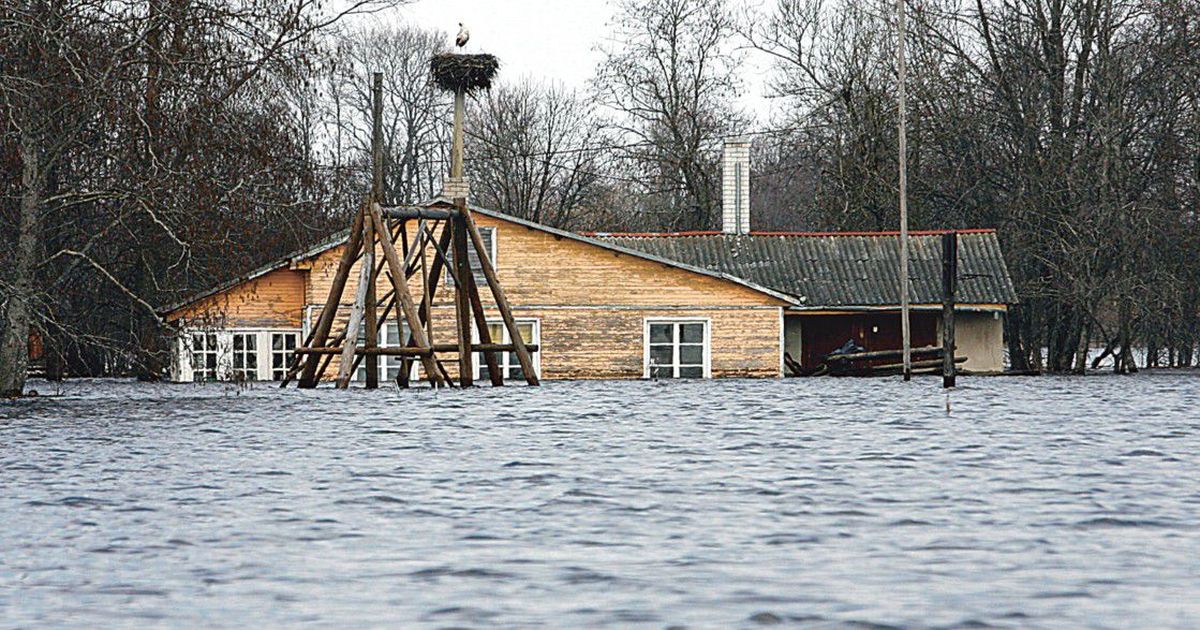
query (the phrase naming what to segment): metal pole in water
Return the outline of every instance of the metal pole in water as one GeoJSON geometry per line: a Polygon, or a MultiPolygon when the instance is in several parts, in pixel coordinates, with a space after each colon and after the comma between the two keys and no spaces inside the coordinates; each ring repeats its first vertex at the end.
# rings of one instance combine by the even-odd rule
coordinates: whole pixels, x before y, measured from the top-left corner
{"type": "Polygon", "coordinates": [[[910,325],[908,239],[908,225],[906,191],[906,77],[905,54],[905,0],[897,0],[897,57],[898,79],[898,130],[899,174],[900,239],[900,293],[903,358],[903,379],[908,382],[912,376],[910,325]]]}

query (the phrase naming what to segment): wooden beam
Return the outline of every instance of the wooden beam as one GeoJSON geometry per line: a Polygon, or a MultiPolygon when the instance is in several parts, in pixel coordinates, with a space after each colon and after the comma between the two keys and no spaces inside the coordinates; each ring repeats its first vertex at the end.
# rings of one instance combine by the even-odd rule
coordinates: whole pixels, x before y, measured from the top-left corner
{"type": "Polygon", "coordinates": [[[476,350],[481,352],[488,369],[489,380],[493,386],[502,386],[504,376],[501,372],[495,352],[485,351],[479,349],[492,344],[491,334],[473,273],[468,273],[464,279],[467,288],[468,296],[478,332],[480,343],[476,345],[476,350]]]}
{"type": "MultiPolygon", "coordinates": [[[[347,341],[342,352],[336,384],[337,389],[346,389],[353,374],[354,359],[359,329],[363,321],[367,291],[373,270],[373,261],[368,253],[360,267],[360,275],[355,297],[346,327],[345,337],[347,341]],[[366,261],[372,261],[369,266],[366,261]]],[[[363,227],[364,235],[363,242],[364,248],[369,247],[373,248],[373,244],[365,236],[369,223],[364,223],[363,227]]]]}
{"type": "MultiPolygon", "coordinates": [[[[355,350],[356,354],[373,354],[385,356],[407,356],[414,357],[434,353],[450,353],[457,352],[459,348],[458,343],[448,344],[434,344],[428,350],[417,347],[403,346],[381,347],[370,349],[358,346],[355,350]]],[[[309,355],[322,355],[339,354],[344,351],[344,346],[330,346],[328,347],[306,347],[294,349],[296,354],[309,355]]],[[[472,351],[505,352],[513,352],[517,347],[512,343],[490,343],[488,344],[477,344],[472,347],[472,351]]],[[[526,348],[534,352],[538,350],[538,344],[526,344],[526,348]]]]}
{"type": "Polygon", "coordinates": [[[473,385],[473,359],[471,351],[472,336],[471,332],[472,316],[468,285],[472,272],[467,251],[467,239],[465,222],[460,217],[451,223],[454,252],[453,261],[456,270],[455,297],[455,316],[457,325],[459,374],[460,387],[469,387],[473,385]]]}
{"type": "Polygon", "coordinates": [[[382,216],[395,219],[420,219],[443,220],[451,219],[457,217],[458,213],[452,210],[423,208],[415,207],[391,207],[381,209],[382,216]]]}
{"type": "MultiPolygon", "coordinates": [[[[955,300],[957,269],[957,233],[950,232],[942,235],[942,290],[943,298],[942,321],[942,348],[955,348],[955,300]]],[[[956,386],[956,366],[951,353],[943,353],[943,388],[952,388],[956,386]]]]}
{"type": "MultiPolygon", "coordinates": [[[[427,237],[424,242],[433,244],[435,251],[435,256],[429,270],[427,290],[430,296],[434,295],[441,278],[443,268],[446,264],[445,252],[450,246],[451,235],[447,229],[443,228],[442,233],[435,242],[432,231],[426,226],[425,230],[427,237]]],[[[423,325],[431,322],[432,304],[422,304],[418,314],[423,325]]],[[[416,346],[416,339],[411,330],[405,346],[416,346]]],[[[446,382],[451,382],[444,368],[439,361],[438,366],[446,382]]],[[[427,333],[427,337],[432,344],[432,335],[427,333]]]]}
{"type": "MultiPolygon", "coordinates": [[[[365,209],[360,208],[353,219],[348,240],[332,282],[331,287],[317,324],[314,329],[309,343],[313,345],[323,345],[327,340],[351,267],[360,247],[365,213],[365,209]]],[[[318,368],[318,357],[309,357],[300,378],[299,388],[312,388],[316,386],[319,377],[318,368]]]]}
{"type": "MultiPolygon", "coordinates": [[[[374,348],[378,346],[378,330],[376,294],[375,247],[375,232],[373,222],[364,222],[364,253],[362,263],[362,268],[368,271],[363,303],[364,313],[365,348],[374,348]]],[[[365,386],[368,390],[378,388],[379,361],[376,355],[370,354],[365,357],[366,379],[365,386]]]]}
{"type": "MultiPolygon", "coordinates": [[[[365,348],[373,348],[378,346],[378,331],[376,295],[375,248],[375,238],[377,233],[381,239],[391,234],[385,226],[376,232],[373,222],[369,221],[364,224],[364,237],[363,262],[364,268],[370,269],[366,288],[364,304],[365,348]]],[[[371,200],[375,203],[383,204],[384,175],[383,152],[383,73],[375,72],[372,77],[372,179],[371,200]]],[[[378,356],[369,354],[365,359],[366,377],[365,388],[375,390],[378,386],[378,356]]],[[[357,368],[357,360],[351,368],[357,368]]]]}
{"type": "Polygon", "coordinates": [[[529,385],[539,385],[539,379],[535,372],[533,360],[521,336],[511,311],[511,307],[500,284],[488,252],[464,199],[457,199],[456,203],[478,254],[483,272],[493,295],[497,307],[508,331],[523,372],[529,385]]]}
{"type": "MultiPolygon", "coordinates": [[[[408,289],[406,275],[403,271],[402,263],[390,239],[384,239],[382,243],[384,253],[391,275],[396,297],[400,304],[411,333],[414,337],[417,347],[428,350],[431,344],[422,327],[417,308],[408,289]]],[[[435,388],[442,384],[442,378],[431,355],[421,355],[421,361],[431,383],[435,388]]],[[[369,208],[370,219],[375,223],[376,229],[386,229],[378,204],[371,204],[369,208]]]]}
{"type": "MultiPolygon", "coordinates": [[[[896,350],[869,351],[853,353],[833,354],[827,355],[826,360],[854,360],[903,356],[904,352],[901,348],[896,350]]],[[[930,353],[934,352],[941,353],[942,348],[938,346],[925,346],[927,347],[915,348],[910,350],[911,355],[930,353]]]]}

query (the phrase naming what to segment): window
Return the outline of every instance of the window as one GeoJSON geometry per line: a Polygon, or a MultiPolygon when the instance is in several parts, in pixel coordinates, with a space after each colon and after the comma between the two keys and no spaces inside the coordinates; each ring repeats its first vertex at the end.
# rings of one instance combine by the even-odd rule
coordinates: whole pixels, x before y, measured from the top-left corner
{"type": "Polygon", "coordinates": [[[295,333],[271,333],[271,378],[275,381],[281,381],[285,378],[293,358],[293,352],[297,346],[299,336],[295,333]]]}
{"type": "MultiPolygon", "coordinates": [[[[505,380],[524,380],[525,376],[516,352],[495,353],[499,368],[505,380]]],[[[515,323],[523,341],[527,344],[538,344],[540,340],[540,326],[538,320],[532,319],[518,319],[515,323]]],[[[503,321],[488,321],[488,328],[489,334],[493,343],[511,343],[511,338],[503,321]]],[[[490,380],[490,375],[484,358],[483,353],[475,353],[474,363],[477,374],[477,380],[490,380]]],[[[531,354],[535,374],[540,375],[540,350],[531,354]]]]}
{"type": "Polygon", "coordinates": [[[703,378],[708,376],[709,358],[709,347],[708,322],[704,320],[649,320],[646,324],[646,356],[645,374],[651,378],[703,378]]]}
{"type": "Polygon", "coordinates": [[[193,382],[211,381],[218,380],[218,358],[217,335],[213,333],[192,333],[191,338],[191,360],[192,378],[193,382]]]}
{"type": "Polygon", "coordinates": [[[232,360],[232,378],[237,381],[252,381],[258,379],[258,364],[257,333],[233,333],[232,338],[233,349],[232,360]]]}
{"type": "MultiPolygon", "coordinates": [[[[482,270],[482,264],[477,252],[468,238],[468,258],[477,286],[481,287],[488,286],[482,270]]],[[[497,263],[497,250],[495,234],[496,229],[491,227],[479,227],[480,236],[494,267],[497,263]]],[[[454,285],[453,275],[448,268],[446,274],[446,284],[449,288],[454,285]]],[[[453,248],[448,253],[453,260],[453,248]]]]}
{"type": "MultiPolygon", "coordinates": [[[[398,324],[394,322],[388,322],[381,325],[380,330],[380,347],[401,347],[407,343],[409,335],[409,330],[406,320],[398,324]]],[[[381,382],[395,381],[402,368],[403,357],[395,356],[381,355],[379,363],[379,378],[381,382]]],[[[354,381],[359,382],[366,382],[365,356],[355,371],[354,381]]],[[[414,381],[418,379],[418,368],[420,364],[416,356],[408,357],[413,360],[410,364],[410,380],[414,381]]],[[[362,347],[365,343],[365,327],[360,327],[358,344],[362,347]]]]}
{"type": "Polygon", "coordinates": [[[175,376],[178,380],[195,382],[221,380],[249,381],[270,379],[281,380],[285,377],[293,359],[294,350],[300,345],[300,329],[247,329],[197,330],[186,331],[177,345],[177,360],[172,362],[179,369],[175,376]]]}

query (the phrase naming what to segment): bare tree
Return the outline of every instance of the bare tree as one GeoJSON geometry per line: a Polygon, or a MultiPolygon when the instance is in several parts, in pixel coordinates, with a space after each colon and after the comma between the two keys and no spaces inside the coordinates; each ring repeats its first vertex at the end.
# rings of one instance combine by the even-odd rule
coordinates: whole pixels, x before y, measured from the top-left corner
{"type": "Polygon", "coordinates": [[[480,203],[534,221],[560,227],[572,227],[580,218],[578,214],[596,206],[603,177],[606,138],[593,108],[584,96],[555,85],[542,85],[526,80],[513,85],[505,85],[491,91],[478,101],[471,116],[472,138],[476,151],[468,165],[474,191],[480,203]]]}
{"type": "Polygon", "coordinates": [[[619,5],[614,44],[600,47],[604,56],[594,83],[600,101],[614,113],[611,124],[614,133],[629,144],[619,156],[629,161],[625,171],[627,179],[640,182],[632,187],[630,199],[643,199],[644,222],[678,228],[707,228],[715,223],[720,203],[717,165],[721,137],[742,130],[746,121],[732,104],[739,84],[737,73],[740,59],[733,47],[734,20],[721,0],[626,0],[619,5]]]}
{"type": "Polygon", "coordinates": [[[371,72],[384,73],[384,137],[386,197],[394,203],[416,203],[439,194],[441,181],[447,168],[449,101],[430,83],[429,60],[447,46],[449,39],[445,33],[407,25],[355,29],[337,36],[337,61],[328,78],[329,87],[325,110],[326,129],[324,143],[341,178],[358,183],[355,189],[362,190],[369,180],[369,168],[364,160],[369,156],[371,96],[369,87],[371,72]]]}
{"type": "Polygon", "coordinates": [[[151,347],[158,334],[153,306],[228,274],[231,261],[251,264],[288,248],[326,226],[295,221],[300,215],[321,216],[318,184],[305,166],[286,102],[279,95],[281,85],[297,81],[321,58],[316,35],[348,15],[392,4],[382,0],[353,0],[330,12],[317,0],[243,0],[233,3],[216,0],[77,1],[5,0],[0,6],[0,39],[7,43],[0,70],[0,144],[12,204],[7,204],[0,257],[5,269],[0,358],[0,395],[20,394],[25,378],[26,343],[32,328],[41,331],[80,373],[109,373],[149,366],[139,346],[151,347]]]}
{"type": "MultiPolygon", "coordinates": [[[[1101,0],[981,0],[972,3],[938,2],[910,6],[911,102],[908,157],[914,224],[926,227],[989,226],[999,228],[1022,303],[1009,314],[1007,337],[1013,366],[1082,372],[1093,340],[1103,341],[1119,372],[1133,367],[1131,344],[1157,330],[1159,345],[1189,359],[1195,343],[1195,265],[1179,253],[1195,242],[1195,215],[1187,211],[1196,194],[1194,114],[1197,92],[1195,47],[1188,44],[1200,20],[1200,8],[1192,1],[1159,5],[1101,0]]],[[[863,4],[829,0],[778,0],[769,12],[744,21],[742,31],[750,45],[775,57],[775,90],[786,105],[785,130],[760,143],[760,171],[774,190],[759,185],[756,199],[770,199],[778,222],[825,228],[882,228],[894,225],[894,69],[890,66],[893,10],[886,1],[863,4]]]]}

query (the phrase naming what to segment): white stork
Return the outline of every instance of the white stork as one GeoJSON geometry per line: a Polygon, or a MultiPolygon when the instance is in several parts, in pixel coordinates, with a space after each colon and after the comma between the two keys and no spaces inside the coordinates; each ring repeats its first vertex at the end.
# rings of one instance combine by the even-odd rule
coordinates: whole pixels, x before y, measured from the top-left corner
{"type": "Polygon", "coordinates": [[[460,28],[455,40],[456,45],[460,48],[464,47],[468,41],[470,36],[468,29],[460,22],[459,25],[460,28]]]}

